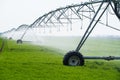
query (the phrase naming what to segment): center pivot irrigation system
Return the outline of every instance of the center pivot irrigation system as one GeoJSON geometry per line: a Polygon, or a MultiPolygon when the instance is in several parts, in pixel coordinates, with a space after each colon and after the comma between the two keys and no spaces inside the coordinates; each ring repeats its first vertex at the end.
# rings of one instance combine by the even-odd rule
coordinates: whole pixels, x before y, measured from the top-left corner
{"type": "Polygon", "coordinates": [[[62,7],[55,10],[49,12],[40,17],[34,22],[29,26],[24,28],[25,29],[23,35],[17,41],[17,43],[22,43],[22,40],[29,28],[39,28],[41,31],[46,32],[46,28],[50,33],[52,30],[52,28],[57,28],[58,31],[62,30],[61,29],[61,25],[62,27],[70,25],[70,30],[72,30],[72,29],[71,25],[73,24],[75,20],[77,20],[81,22],[81,25],[80,25],[81,27],[83,23],[82,22],[85,18],[89,19],[90,21],[88,25],[88,27],[86,27],[83,35],[77,47],[74,51],[71,51],[66,54],[63,59],[63,64],[66,65],[76,66],[79,65],[81,66],[84,65],[84,59],[102,59],[109,60],[120,59],[120,57],[108,56],[110,57],[101,57],[87,56],[83,56],[80,52],[81,49],[84,44],[88,38],[91,33],[94,29],[98,23],[103,25],[114,30],[119,31],[120,31],[120,29],[109,25],[108,23],[108,19],[107,17],[106,19],[106,23],[102,22],[101,21],[102,16],[106,13],[107,13],[106,16],[108,17],[108,12],[113,15],[113,12],[117,17],[119,21],[120,19],[120,0],[89,0],[89,2],[81,3],[82,4],[71,5],[66,7],[62,7]]]}

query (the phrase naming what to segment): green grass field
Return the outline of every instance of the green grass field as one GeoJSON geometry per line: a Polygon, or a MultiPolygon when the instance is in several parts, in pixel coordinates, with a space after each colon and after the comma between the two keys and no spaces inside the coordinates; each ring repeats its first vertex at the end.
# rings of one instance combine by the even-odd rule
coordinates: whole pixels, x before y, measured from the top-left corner
{"type": "MultiPolygon", "coordinates": [[[[6,41],[5,42],[5,46],[3,52],[0,53],[0,80],[120,80],[120,61],[112,61],[96,60],[86,60],[85,63],[87,63],[83,66],[74,66],[76,67],[70,66],[65,66],[62,64],[63,56],[62,52],[55,50],[52,49],[54,48],[48,48],[48,47],[32,45],[27,43],[21,44],[17,44],[15,43],[17,42],[8,40],[6,41]]],[[[105,39],[105,40],[101,41],[104,43],[105,41],[105,44],[100,44],[99,46],[99,50],[103,49],[103,51],[112,54],[111,50],[110,49],[112,48],[114,52],[116,50],[117,50],[115,54],[120,55],[120,46],[117,46],[120,45],[120,39],[114,40],[109,40],[109,41],[105,39]],[[100,46],[112,46],[106,50],[106,49],[100,46]],[[116,44],[116,47],[112,44],[108,44],[111,43],[111,42],[115,44],[116,44]],[[114,50],[113,47],[115,47],[116,49],[114,50]]],[[[83,46],[82,52],[85,53],[88,51],[92,55],[94,54],[92,53],[97,53],[97,55],[102,54],[98,51],[97,50],[97,43],[95,42],[99,42],[100,38],[98,41],[90,40],[89,39],[84,47],[83,46]]]]}

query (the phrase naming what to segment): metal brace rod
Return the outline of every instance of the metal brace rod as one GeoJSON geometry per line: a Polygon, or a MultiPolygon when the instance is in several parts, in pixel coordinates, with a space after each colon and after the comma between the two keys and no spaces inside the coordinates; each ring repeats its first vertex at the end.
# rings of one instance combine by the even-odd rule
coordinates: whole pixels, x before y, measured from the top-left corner
{"type": "Polygon", "coordinates": [[[49,16],[47,15],[46,15],[41,18],[43,18],[38,24],[38,26],[41,25],[41,24],[46,18],[47,17],[49,16]]]}
{"type": "Polygon", "coordinates": [[[39,21],[43,19],[42,18],[46,15],[42,15],[44,16],[39,17],[36,21],[32,23],[29,27],[34,27],[34,25],[35,25],[39,22],[41,22],[39,21]]]}
{"type": "Polygon", "coordinates": [[[79,17],[79,19],[82,19],[79,14],[77,13],[76,9],[74,8],[74,10],[72,8],[70,8],[74,12],[74,14],[76,14],[79,17]],[[74,11],[75,10],[75,11],[74,11]]]}
{"type": "Polygon", "coordinates": [[[77,10],[77,13],[85,6],[84,5],[80,6],[77,10]]]}
{"type": "MultiPolygon", "coordinates": [[[[95,10],[91,8],[91,7],[86,4],[86,5],[89,9],[90,10],[92,11],[90,12],[95,12],[95,10]]],[[[90,4],[89,3],[89,5],[90,5],[90,4]]]]}
{"type": "Polygon", "coordinates": [[[71,24],[72,22],[69,18],[65,13],[65,11],[61,10],[64,12],[58,11],[61,13],[63,13],[63,16],[66,17],[66,18],[71,24]]]}
{"type": "Polygon", "coordinates": [[[62,22],[58,19],[57,20],[57,16],[55,14],[54,17],[62,26],[64,26],[62,22]]]}
{"type": "Polygon", "coordinates": [[[48,19],[45,23],[46,23],[54,16],[55,12],[53,13],[52,13],[48,19]]]}
{"type": "Polygon", "coordinates": [[[26,29],[22,36],[21,36],[20,40],[22,40],[25,35],[27,31],[30,27],[26,28],[26,29]]]}
{"type": "MultiPolygon", "coordinates": [[[[57,19],[61,19],[59,18],[65,13],[62,13],[59,9],[60,14],[57,19]]],[[[67,7],[65,10],[64,8],[64,12],[65,12],[69,9],[67,7]]]]}

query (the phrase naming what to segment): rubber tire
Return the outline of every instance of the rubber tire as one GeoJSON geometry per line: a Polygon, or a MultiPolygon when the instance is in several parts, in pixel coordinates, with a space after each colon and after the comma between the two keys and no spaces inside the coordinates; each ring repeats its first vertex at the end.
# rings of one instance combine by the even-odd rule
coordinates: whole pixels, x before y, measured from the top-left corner
{"type": "Polygon", "coordinates": [[[64,56],[63,61],[63,65],[66,65],[71,66],[73,65],[69,65],[69,61],[70,57],[75,56],[77,56],[79,58],[80,62],[79,64],[73,66],[83,66],[84,64],[84,59],[81,53],[75,51],[71,51],[69,52],[64,56]]]}
{"type": "Polygon", "coordinates": [[[18,39],[17,42],[17,44],[22,44],[23,43],[21,39],[18,39]]]}

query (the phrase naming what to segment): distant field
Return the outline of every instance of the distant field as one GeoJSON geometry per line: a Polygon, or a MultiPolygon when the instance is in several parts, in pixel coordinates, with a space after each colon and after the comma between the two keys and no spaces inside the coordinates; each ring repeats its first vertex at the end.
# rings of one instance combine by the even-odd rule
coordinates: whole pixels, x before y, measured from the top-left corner
{"type": "MultiPolygon", "coordinates": [[[[56,49],[52,47],[51,48],[49,47],[32,45],[27,43],[21,44],[16,44],[16,42],[12,41],[6,41],[4,50],[0,55],[0,80],[120,80],[120,61],[112,61],[96,60],[86,60],[85,63],[86,63],[85,65],[81,67],[81,66],[74,67],[70,66],[65,66],[62,64],[63,56],[64,56],[62,51],[57,51],[60,49],[56,49]]],[[[96,54],[98,55],[104,52],[107,53],[112,54],[114,51],[115,55],[119,55],[120,49],[120,40],[118,39],[108,39],[110,40],[102,39],[91,39],[89,40],[88,40],[82,49],[82,53],[86,54],[91,53],[90,55],[96,54]],[[100,42],[102,42],[103,43],[98,45],[99,41],[100,42]],[[105,48],[109,46],[111,48],[105,48]],[[112,51],[113,49],[113,52],[110,52],[112,51]],[[104,46],[106,47],[101,47],[104,46]],[[110,49],[111,51],[109,51],[110,49]],[[114,44],[111,44],[112,43],[114,44]]],[[[63,40],[62,42],[64,42],[63,40]]]]}
{"type": "MultiPolygon", "coordinates": [[[[108,55],[113,56],[120,56],[120,37],[91,37],[90,39],[89,37],[83,46],[80,52],[85,55],[90,55],[94,56],[94,55],[98,56],[96,55],[101,56],[110,56],[108,55]]],[[[74,50],[75,50],[81,38],[82,37],[74,37],[76,36],[70,37],[66,37],[67,36],[63,37],[41,37],[42,41],[41,39],[41,42],[35,42],[34,44],[46,46],[54,48],[60,50],[60,52],[62,52],[64,54],[69,51],[74,50]]]]}
{"type": "Polygon", "coordinates": [[[86,55],[90,55],[95,56],[93,55],[104,56],[120,56],[120,38],[90,38],[83,47],[82,50],[82,52],[86,55]]]}

